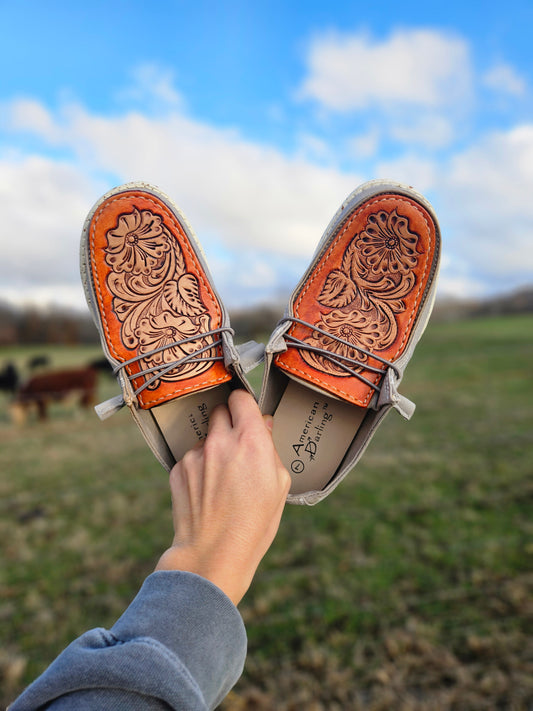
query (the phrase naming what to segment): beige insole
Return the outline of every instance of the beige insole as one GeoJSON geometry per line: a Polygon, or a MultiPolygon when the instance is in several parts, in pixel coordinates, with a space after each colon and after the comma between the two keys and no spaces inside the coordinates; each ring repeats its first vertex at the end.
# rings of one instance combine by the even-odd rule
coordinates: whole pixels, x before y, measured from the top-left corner
{"type": "Polygon", "coordinates": [[[227,385],[222,385],[205,391],[176,399],[152,409],[152,413],[176,461],[180,460],[186,452],[206,437],[210,413],[217,404],[226,404],[232,388],[227,385]]]}
{"type": "Polygon", "coordinates": [[[290,494],[296,494],[323,489],[337,469],[366,414],[366,409],[324,395],[294,381],[290,380],[274,415],[273,437],[279,456],[291,475],[292,481],[290,494]]]}

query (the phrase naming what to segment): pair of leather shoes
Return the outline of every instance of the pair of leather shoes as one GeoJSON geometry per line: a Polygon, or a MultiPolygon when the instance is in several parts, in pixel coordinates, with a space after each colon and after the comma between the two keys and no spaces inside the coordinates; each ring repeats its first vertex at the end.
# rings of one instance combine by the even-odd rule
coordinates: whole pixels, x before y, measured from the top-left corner
{"type": "Polygon", "coordinates": [[[101,337],[102,347],[117,376],[123,394],[95,408],[103,420],[126,403],[155,456],[167,470],[206,435],[209,413],[217,404],[225,402],[232,388],[244,388],[254,394],[245,374],[265,360],[264,378],[259,402],[262,412],[274,415],[273,441],[293,480],[288,502],[311,505],[326,497],[355,465],[385,415],[393,408],[409,419],[415,406],[396,391],[403,372],[425,328],[433,306],[440,253],[440,238],[437,220],[430,204],[411,188],[393,182],[371,181],[358,188],[344,201],[324,233],[310,265],[292,295],[286,311],[265,347],[250,341],[236,348],[227,312],[213,284],[202,250],[185,217],[165,194],[151,185],[133,182],[114,189],[102,197],[91,210],[84,225],[81,246],[81,274],[88,305],[101,337]]]}

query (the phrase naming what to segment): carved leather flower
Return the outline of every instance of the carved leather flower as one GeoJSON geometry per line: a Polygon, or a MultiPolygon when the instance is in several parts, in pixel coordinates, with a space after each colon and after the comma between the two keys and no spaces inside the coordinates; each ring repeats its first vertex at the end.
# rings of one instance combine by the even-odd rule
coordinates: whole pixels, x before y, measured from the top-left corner
{"type": "MultiPolygon", "coordinates": [[[[376,322],[375,313],[371,312],[359,312],[353,311],[349,313],[339,310],[335,310],[323,316],[317,325],[323,330],[328,332],[329,336],[315,332],[305,341],[310,345],[325,349],[330,353],[366,362],[368,356],[357,348],[360,347],[371,351],[380,337],[379,326],[376,322]]],[[[348,372],[335,364],[332,360],[317,353],[301,349],[301,355],[308,364],[324,372],[340,376],[350,376],[348,372]]],[[[356,368],[355,364],[345,363],[352,369],[356,368]]]]}
{"type": "Polygon", "coordinates": [[[418,236],[410,231],[407,218],[399,215],[396,210],[389,212],[383,210],[369,216],[365,230],[356,239],[356,245],[361,255],[363,263],[367,265],[372,273],[384,275],[389,274],[407,274],[416,266],[418,255],[416,248],[418,236]]]}
{"type": "Polygon", "coordinates": [[[177,360],[201,347],[198,342],[201,338],[202,334],[209,330],[209,314],[203,314],[198,317],[191,317],[183,315],[177,316],[168,311],[164,311],[156,315],[141,319],[135,334],[139,340],[140,353],[147,353],[164,346],[198,335],[198,340],[190,341],[179,346],[172,346],[149,357],[155,363],[168,363],[177,360]]]}
{"type": "Polygon", "coordinates": [[[108,246],[106,250],[106,263],[116,272],[123,272],[148,275],[164,254],[169,251],[170,247],[162,221],[161,217],[148,210],[139,211],[135,207],[132,213],[121,215],[115,228],[107,232],[108,246]]]}
{"type": "MultiPolygon", "coordinates": [[[[142,361],[146,367],[163,366],[182,359],[186,356],[197,351],[212,342],[212,337],[201,337],[204,333],[210,330],[210,316],[205,313],[197,317],[177,316],[168,311],[163,311],[158,314],[141,319],[135,333],[139,343],[139,352],[146,354],[142,361]],[[199,337],[180,345],[169,345],[194,336],[199,337]],[[168,346],[161,351],[151,354],[150,352],[164,346],[168,346]]],[[[178,380],[184,377],[203,372],[212,365],[212,361],[185,363],[176,370],[163,375],[162,380],[178,380]]],[[[210,349],[199,356],[204,358],[212,354],[210,349]]],[[[157,381],[150,387],[157,387],[157,381]]]]}

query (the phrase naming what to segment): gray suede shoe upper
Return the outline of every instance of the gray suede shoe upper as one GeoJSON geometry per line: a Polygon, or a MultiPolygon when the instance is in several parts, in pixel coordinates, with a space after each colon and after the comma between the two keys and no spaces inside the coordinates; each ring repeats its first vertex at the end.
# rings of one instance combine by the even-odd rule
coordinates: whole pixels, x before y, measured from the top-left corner
{"type": "MultiPolygon", "coordinates": [[[[440,256],[440,231],[435,214],[428,201],[410,187],[387,181],[371,181],[358,188],[344,201],[324,233],[310,265],[291,296],[285,315],[274,331],[266,347],[264,378],[260,401],[261,411],[274,415],[289,382],[294,381],[303,387],[364,409],[362,423],[358,427],[338,466],[320,490],[310,490],[288,495],[290,503],[315,504],[331,493],[358,461],[386,414],[393,408],[409,420],[416,406],[398,392],[403,373],[426,326],[433,307],[440,256]]],[[[306,465],[302,458],[284,464],[298,473],[306,465]]],[[[295,450],[300,454],[298,442],[309,441],[310,453],[316,445],[303,429],[304,438],[296,441],[295,450]]],[[[322,437],[321,448],[328,446],[322,437]]]]}

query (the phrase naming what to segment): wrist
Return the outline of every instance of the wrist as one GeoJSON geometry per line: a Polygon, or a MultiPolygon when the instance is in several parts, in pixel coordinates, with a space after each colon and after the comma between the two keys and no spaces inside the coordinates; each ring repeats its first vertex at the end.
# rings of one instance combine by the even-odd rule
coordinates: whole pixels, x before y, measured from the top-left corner
{"type": "Polygon", "coordinates": [[[156,571],[173,571],[177,570],[193,573],[210,581],[225,593],[234,604],[238,605],[249,586],[251,580],[244,580],[245,576],[240,575],[233,567],[226,565],[220,560],[220,556],[203,556],[191,547],[183,545],[176,545],[169,548],[162,554],[155,568],[156,571]]]}

